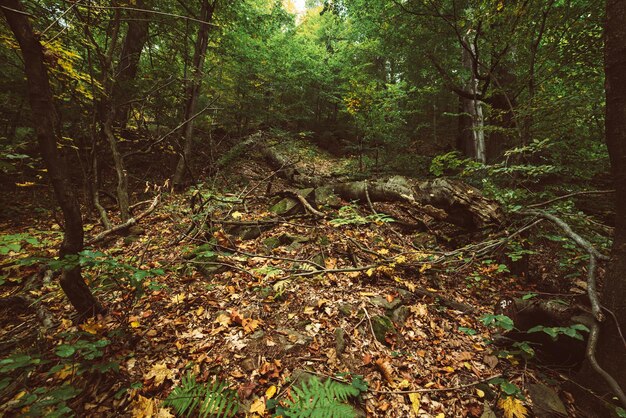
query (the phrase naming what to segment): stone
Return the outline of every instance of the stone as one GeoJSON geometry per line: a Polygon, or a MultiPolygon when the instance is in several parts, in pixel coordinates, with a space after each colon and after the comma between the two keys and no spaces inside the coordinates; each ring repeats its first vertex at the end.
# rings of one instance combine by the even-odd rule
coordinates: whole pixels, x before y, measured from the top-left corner
{"type": "Polygon", "coordinates": [[[530,384],[528,390],[533,403],[532,410],[537,418],[550,418],[563,416],[567,416],[567,410],[557,393],[551,388],[543,384],[530,384]]]}
{"type": "Polygon", "coordinates": [[[381,315],[376,315],[371,318],[372,327],[375,336],[378,341],[384,344],[387,344],[386,337],[387,333],[397,333],[392,321],[389,317],[381,315]]]}
{"type": "Polygon", "coordinates": [[[338,327],[335,330],[336,345],[335,349],[337,354],[337,356],[341,356],[345,350],[346,346],[345,336],[345,332],[343,328],[338,327]]]}
{"type": "Polygon", "coordinates": [[[396,308],[402,304],[402,300],[403,299],[395,297],[390,303],[385,297],[381,296],[375,296],[371,298],[370,297],[370,302],[376,306],[379,307],[389,310],[392,310],[396,308]]]}
{"type": "Polygon", "coordinates": [[[397,325],[399,326],[403,326],[406,320],[409,316],[411,312],[410,313],[410,309],[406,306],[399,306],[397,309],[393,310],[391,317],[392,321],[397,325]]]}

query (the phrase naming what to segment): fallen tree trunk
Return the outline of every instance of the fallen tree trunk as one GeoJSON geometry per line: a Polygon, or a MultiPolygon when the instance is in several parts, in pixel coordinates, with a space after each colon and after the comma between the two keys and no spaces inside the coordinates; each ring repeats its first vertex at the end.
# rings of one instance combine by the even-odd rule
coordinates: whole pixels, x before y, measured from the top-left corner
{"type": "Polygon", "coordinates": [[[271,147],[261,145],[260,149],[263,157],[272,169],[276,170],[277,174],[299,187],[308,187],[315,188],[315,193],[308,193],[307,202],[314,206],[329,204],[329,196],[335,195],[347,201],[374,202],[404,202],[416,207],[436,220],[448,222],[469,229],[476,229],[500,224],[504,218],[502,210],[496,201],[485,198],[479,190],[460,181],[442,178],[422,182],[416,187],[412,186],[406,178],[397,176],[375,181],[331,182],[331,180],[299,172],[294,163],[271,147]],[[321,200],[318,196],[324,196],[321,200]]]}

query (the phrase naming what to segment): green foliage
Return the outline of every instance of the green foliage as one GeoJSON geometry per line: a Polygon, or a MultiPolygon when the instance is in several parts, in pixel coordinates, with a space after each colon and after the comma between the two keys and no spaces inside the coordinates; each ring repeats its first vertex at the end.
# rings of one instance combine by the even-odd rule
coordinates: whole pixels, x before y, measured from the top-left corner
{"type": "Polygon", "coordinates": [[[377,223],[375,224],[394,222],[394,219],[385,214],[379,213],[362,216],[354,205],[342,206],[338,211],[337,217],[329,222],[332,226],[355,225],[364,225],[372,223],[377,223]]]}
{"type": "Polygon", "coordinates": [[[488,383],[499,386],[502,391],[507,395],[516,397],[521,399],[525,399],[519,387],[506,379],[498,377],[490,380],[489,379],[488,383]]]}
{"type": "Polygon", "coordinates": [[[180,416],[196,414],[202,417],[231,417],[235,416],[239,409],[239,399],[236,391],[229,389],[227,383],[218,379],[214,379],[211,383],[198,383],[194,375],[188,372],[182,379],[181,384],[173,389],[164,402],[167,405],[172,407],[180,416]]]}
{"type": "Polygon", "coordinates": [[[514,329],[514,325],[513,320],[509,317],[505,315],[500,314],[496,315],[489,314],[484,316],[479,320],[486,326],[495,327],[504,329],[505,331],[509,331],[514,329]]]}
{"type": "Polygon", "coordinates": [[[540,325],[536,326],[532,328],[527,331],[528,333],[543,332],[550,336],[553,340],[557,339],[559,335],[565,335],[572,338],[582,341],[584,340],[583,336],[581,335],[579,331],[589,332],[589,329],[585,325],[579,324],[575,324],[568,327],[547,327],[540,325]]]}
{"type": "Polygon", "coordinates": [[[351,418],[357,416],[356,412],[352,406],[347,403],[350,398],[359,396],[363,391],[367,390],[367,384],[361,377],[357,376],[353,380],[351,384],[342,383],[331,379],[327,379],[322,383],[319,378],[315,377],[311,378],[308,383],[304,382],[299,386],[294,387],[292,392],[293,400],[286,401],[284,406],[277,406],[275,416],[281,415],[285,417],[296,418],[337,418],[342,417],[351,418]]]}
{"type": "Polygon", "coordinates": [[[0,255],[8,255],[10,252],[17,253],[21,252],[25,243],[35,247],[39,247],[42,245],[39,239],[32,235],[25,233],[19,233],[17,234],[6,234],[0,235],[0,255]]]}

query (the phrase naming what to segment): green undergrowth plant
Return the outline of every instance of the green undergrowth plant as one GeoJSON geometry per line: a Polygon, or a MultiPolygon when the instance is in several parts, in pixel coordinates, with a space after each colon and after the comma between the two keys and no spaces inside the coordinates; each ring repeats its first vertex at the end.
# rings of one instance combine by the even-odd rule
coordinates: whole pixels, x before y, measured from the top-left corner
{"type": "Polygon", "coordinates": [[[355,408],[347,402],[367,390],[368,386],[361,376],[355,376],[350,383],[344,383],[331,379],[327,379],[323,382],[318,378],[314,376],[307,381],[293,387],[291,398],[277,405],[277,400],[268,400],[268,409],[276,408],[274,416],[281,416],[291,418],[352,418],[358,416],[355,408]]]}
{"type": "MultiPolygon", "coordinates": [[[[49,352],[17,352],[0,360],[0,398],[8,400],[0,408],[0,416],[55,417],[76,416],[71,407],[71,401],[82,393],[81,383],[94,377],[119,372],[119,362],[114,358],[107,357],[107,348],[112,341],[105,337],[81,330],[76,330],[58,334],[62,342],[49,352]]],[[[93,331],[94,324],[85,324],[86,329],[93,331]]]]}
{"type": "Polygon", "coordinates": [[[236,391],[230,388],[226,382],[215,378],[212,382],[202,383],[197,382],[196,378],[192,373],[188,372],[182,379],[180,385],[174,388],[164,402],[166,406],[171,406],[179,416],[192,416],[224,418],[232,417],[236,415],[240,406],[239,398],[236,391]]]}
{"type": "Polygon", "coordinates": [[[364,225],[372,223],[378,224],[394,222],[394,219],[388,215],[381,213],[372,214],[365,216],[361,215],[353,204],[341,207],[338,211],[337,217],[331,220],[329,223],[334,226],[351,225],[364,225]]]}

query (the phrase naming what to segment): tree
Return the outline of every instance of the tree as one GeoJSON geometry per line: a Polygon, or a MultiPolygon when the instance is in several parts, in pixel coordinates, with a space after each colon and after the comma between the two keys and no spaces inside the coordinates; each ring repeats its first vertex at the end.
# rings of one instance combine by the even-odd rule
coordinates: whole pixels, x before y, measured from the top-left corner
{"type": "Polygon", "coordinates": [[[186,102],[183,117],[183,134],[184,142],[183,149],[178,162],[173,179],[173,185],[178,188],[182,186],[188,170],[189,170],[189,160],[192,154],[194,117],[195,118],[196,109],[202,83],[204,62],[208,45],[210,25],[217,2],[217,1],[202,0],[201,4],[200,19],[202,22],[199,27],[195,45],[192,68],[191,80],[186,82],[186,102]]]}
{"type": "Polygon", "coordinates": [[[60,285],[77,312],[80,320],[103,312],[103,308],[94,297],[82,277],[81,268],[77,260],[79,252],[83,249],[84,233],[79,203],[65,168],[66,166],[57,148],[57,143],[60,137],[60,128],[44,58],[44,49],[36,36],[25,12],[19,0],[0,0],[0,7],[21,49],[28,86],[29,98],[39,149],[45,163],[56,197],[64,218],[64,237],[59,253],[60,258],[70,261],[71,265],[63,271],[60,281],[60,285]]]}
{"type": "MultiPolygon", "coordinates": [[[[616,320],[620,325],[622,330],[626,329],[626,76],[626,0],[606,0],[605,46],[605,73],[606,107],[605,132],[610,159],[615,191],[615,208],[616,216],[613,247],[603,294],[603,305],[615,314],[616,320]]],[[[626,351],[618,331],[614,323],[608,320],[603,330],[605,335],[601,338],[599,349],[599,362],[610,370],[622,388],[626,388],[626,351]]]]}

